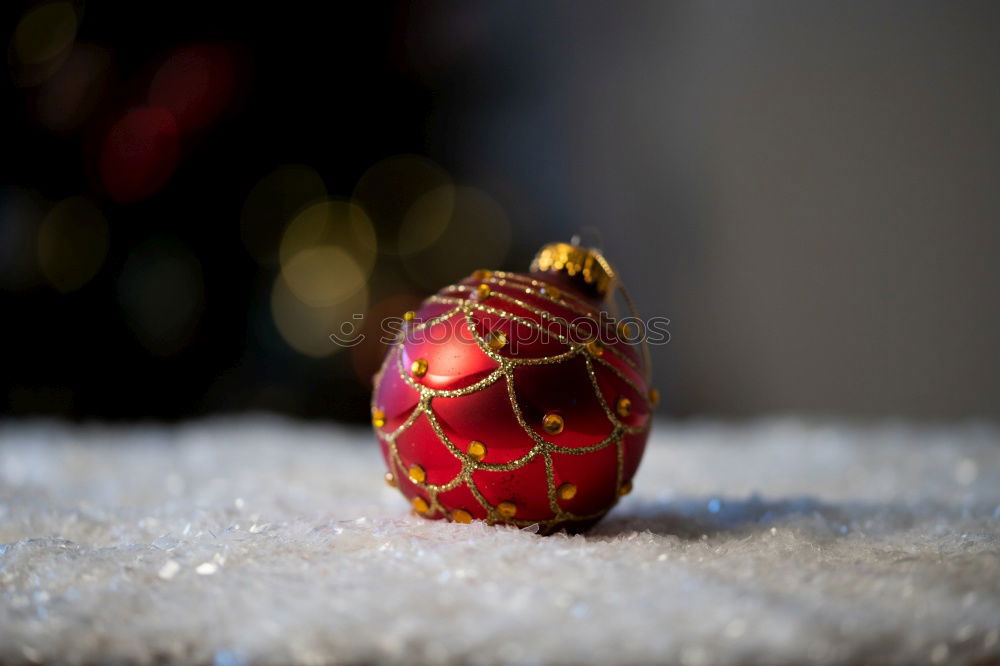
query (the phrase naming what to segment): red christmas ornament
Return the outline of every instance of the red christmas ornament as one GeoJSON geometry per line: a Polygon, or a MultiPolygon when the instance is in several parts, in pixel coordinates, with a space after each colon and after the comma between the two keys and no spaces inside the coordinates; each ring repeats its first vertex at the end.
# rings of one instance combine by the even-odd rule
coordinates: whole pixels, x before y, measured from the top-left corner
{"type": "Polygon", "coordinates": [[[616,288],[614,271],[597,251],[563,243],[543,246],[527,274],[482,270],[428,298],[417,312],[407,312],[398,342],[391,347],[376,378],[371,417],[388,469],[386,481],[400,490],[420,516],[466,523],[475,520],[524,526],[538,523],[546,533],[562,529],[579,532],[594,524],[630,489],[644,449],[657,392],[649,388],[646,345],[630,344],[626,338],[637,336],[641,327],[615,321],[605,314],[604,304],[616,288]]]}

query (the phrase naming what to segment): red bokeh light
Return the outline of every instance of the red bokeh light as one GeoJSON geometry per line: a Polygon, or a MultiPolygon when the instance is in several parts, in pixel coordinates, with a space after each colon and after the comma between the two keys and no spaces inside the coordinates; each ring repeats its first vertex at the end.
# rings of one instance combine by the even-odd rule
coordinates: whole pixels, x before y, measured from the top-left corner
{"type": "Polygon", "coordinates": [[[226,46],[214,44],[203,44],[178,48],[166,58],[151,81],[148,98],[150,105],[165,109],[172,113],[182,134],[194,133],[210,125],[227,107],[233,96],[235,85],[235,70],[233,53],[226,46]]]}
{"type": "Polygon", "coordinates": [[[119,203],[128,203],[140,200],[158,191],[169,179],[177,165],[179,153],[179,135],[177,123],[171,111],[160,108],[141,108],[130,111],[113,126],[104,139],[101,150],[99,171],[104,185],[112,199],[119,203]]]}

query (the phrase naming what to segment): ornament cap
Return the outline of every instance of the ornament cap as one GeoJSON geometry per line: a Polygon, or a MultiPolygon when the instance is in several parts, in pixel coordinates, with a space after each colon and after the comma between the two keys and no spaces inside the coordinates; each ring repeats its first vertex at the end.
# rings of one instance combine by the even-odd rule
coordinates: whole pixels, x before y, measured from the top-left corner
{"type": "Polygon", "coordinates": [[[531,264],[530,269],[532,273],[565,274],[581,285],[592,290],[602,297],[608,294],[616,280],[614,271],[599,250],[563,242],[553,242],[545,245],[539,250],[531,264]]]}

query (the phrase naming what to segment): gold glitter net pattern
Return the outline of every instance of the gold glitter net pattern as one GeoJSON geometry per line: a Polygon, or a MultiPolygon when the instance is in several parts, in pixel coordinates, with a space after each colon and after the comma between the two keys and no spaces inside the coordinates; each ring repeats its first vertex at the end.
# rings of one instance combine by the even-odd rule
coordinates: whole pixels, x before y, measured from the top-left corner
{"type": "MultiPolygon", "coordinates": [[[[503,286],[509,283],[523,290],[526,295],[531,295],[569,310],[575,314],[596,319],[600,315],[582,299],[555,289],[559,296],[552,296],[553,286],[547,283],[521,274],[502,271],[482,271],[485,282],[503,286]]],[[[628,292],[620,281],[614,280],[614,290],[621,294],[632,317],[639,320],[639,315],[628,292]]],[[[643,363],[643,378],[648,384],[651,380],[651,361],[647,344],[643,343],[640,347],[640,352],[643,363]]],[[[566,321],[550,313],[525,306],[543,319],[566,321]]],[[[471,288],[464,285],[455,285],[441,290],[445,292],[468,290],[471,288]]],[[[624,359],[633,369],[637,369],[634,361],[612,348],[612,352],[624,359]]],[[[501,293],[500,297],[514,300],[501,293]]]]}
{"type": "MultiPolygon", "coordinates": [[[[402,348],[405,343],[405,334],[390,349],[376,379],[375,397],[385,372],[398,372],[401,379],[419,394],[419,402],[405,421],[392,432],[387,433],[376,427],[377,435],[389,449],[390,471],[396,477],[408,475],[408,469],[398,453],[397,440],[423,414],[440,442],[461,464],[461,470],[446,483],[414,482],[426,492],[429,500],[423,513],[430,517],[439,515],[455,520],[438,500],[438,495],[464,484],[487,513],[487,523],[504,523],[522,526],[537,524],[544,529],[568,522],[596,520],[608,512],[613,505],[594,513],[581,515],[567,511],[558,504],[558,490],[555,484],[552,453],[578,455],[596,452],[612,445],[616,447],[616,499],[627,492],[631,485],[623,480],[624,456],[623,436],[648,431],[650,420],[641,426],[629,426],[618,419],[615,409],[607,403],[600,389],[594,366],[595,362],[609,370],[642,397],[646,392],[614,365],[594,353],[591,345],[574,341],[531,320],[475,300],[477,287],[456,285],[445,289],[441,293],[466,294],[468,298],[434,295],[424,302],[455,306],[426,321],[409,326],[407,331],[417,331],[434,325],[462,313],[468,330],[481,351],[499,366],[487,376],[466,388],[447,390],[430,388],[414,380],[404,367],[402,348]],[[583,356],[590,383],[600,407],[612,426],[611,434],[595,444],[579,447],[561,446],[541,437],[526,421],[517,399],[514,384],[514,371],[517,366],[557,364],[577,356],[583,356]],[[534,443],[529,451],[515,460],[504,463],[489,463],[461,450],[445,433],[433,409],[433,399],[465,396],[490,387],[502,378],[506,382],[508,399],[517,422],[534,443]],[[475,471],[511,471],[521,468],[541,455],[544,461],[548,501],[553,517],[542,520],[511,517],[505,502],[493,506],[482,494],[472,476],[475,471]],[[552,336],[568,347],[568,351],[550,356],[530,358],[514,358],[499,355],[476,330],[474,312],[493,314],[552,336]]],[[[595,313],[580,301],[572,304],[570,297],[546,295],[543,283],[507,273],[489,277],[486,281],[498,285],[519,288],[524,294],[539,297],[583,316],[594,317],[595,313]]],[[[551,313],[534,307],[515,297],[492,290],[487,300],[508,302],[545,320],[554,321],[573,331],[573,325],[551,313]]],[[[631,368],[638,370],[635,361],[612,347],[606,347],[631,368]]],[[[458,508],[462,523],[468,513],[458,508]]],[[[381,410],[373,403],[373,413],[381,410]]]]}

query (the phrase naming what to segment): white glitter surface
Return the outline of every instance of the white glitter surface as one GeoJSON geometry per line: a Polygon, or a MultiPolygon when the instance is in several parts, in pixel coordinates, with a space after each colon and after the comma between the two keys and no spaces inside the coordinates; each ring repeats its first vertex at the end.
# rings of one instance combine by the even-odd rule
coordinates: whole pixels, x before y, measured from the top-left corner
{"type": "Polygon", "coordinates": [[[988,426],[915,427],[902,424],[859,426],[775,420],[739,425],[658,423],[632,494],[588,535],[541,537],[529,530],[433,522],[410,516],[401,495],[385,486],[378,448],[369,432],[261,418],[198,422],[180,427],[105,427],[31,423],[0,426],[0,662],[7,663],[426,663],[859,663],[993,663],[1000,658],[1000,429],[988,426]]]}

